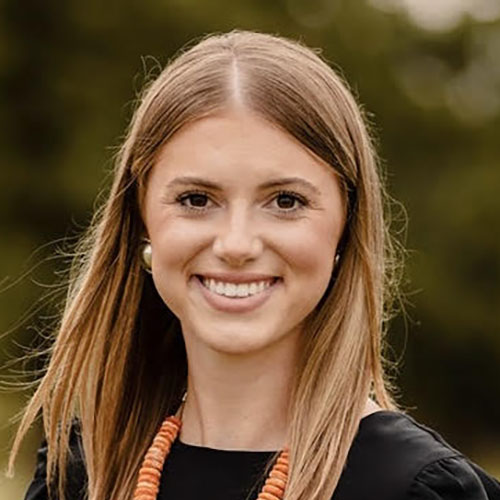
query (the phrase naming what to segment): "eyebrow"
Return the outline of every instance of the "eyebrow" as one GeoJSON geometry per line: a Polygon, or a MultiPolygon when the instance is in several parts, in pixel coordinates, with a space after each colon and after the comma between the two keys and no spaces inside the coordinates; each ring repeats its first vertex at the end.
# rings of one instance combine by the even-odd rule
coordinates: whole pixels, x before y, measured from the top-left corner
{"type": "MultiPolygon", "coordinates": [[[[271,180],[261,184],[257,187],[260,189],[265,189],[293,184],[301,185],[303,187],[311,191],[317,195],[321,195],[321,191],[312,183],[300,177],[285,177],[271,180]]],[[[216,183],[200,177],[192,176],[182,176],[176,178],[166,185],[167,190],[168,189],[181,185],[197,185],[204,188],[222,191],[222,187],[216,183]]]]}

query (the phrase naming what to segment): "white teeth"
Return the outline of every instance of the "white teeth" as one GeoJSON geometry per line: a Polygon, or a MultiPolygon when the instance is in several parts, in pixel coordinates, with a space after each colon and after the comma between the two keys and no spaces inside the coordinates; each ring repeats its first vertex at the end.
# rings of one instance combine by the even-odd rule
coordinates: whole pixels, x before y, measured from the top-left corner
{"type": "Polygon", "coordinates": [[[211,279],[209,281],[209,286],[208,286],[212,291],[213,289],[216,293],[223,294],[224,292],[224,284],[220,282],[216,284],[215,280],[211,279]]]}
{"type": "Polygon", "coordinates": [[[259,293],[260,293],[269,287],[273,283],[269,280],[242,284],[226,283],[210,279],[202,278],[202,284],[213,292],[223,296],[234,297],[245,297],[259,293]]]}

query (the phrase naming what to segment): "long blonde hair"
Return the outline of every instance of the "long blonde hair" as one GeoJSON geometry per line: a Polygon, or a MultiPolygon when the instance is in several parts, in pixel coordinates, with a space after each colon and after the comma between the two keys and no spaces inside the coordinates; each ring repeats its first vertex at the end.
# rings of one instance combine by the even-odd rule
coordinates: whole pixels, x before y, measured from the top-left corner
{"type": "Polygon", "coordinates": [[[186,386],[187,364],[180,323],[157,294],[150,277],[141,270],[137,248],[145,229],[140,214],[148,173],[161,146],[184,125],[229,106],[237,91],[246,106],[281,128],[329,164],[338,174],[344,189],[348,218],[340,244],[341,260],[321,301],[308,318],[290,408],[290,471],[285,500],[329,500],[339,479],[369,394],[385,409],[398,409],[383,353],[384,334],[397,291],[398,261],[384,209],[385,195],[373,145],[362,114],[346,84],[317,53],[299,43],[276,36],[239,30],[207,37],[174,58],[156,79],[145,86],[117,158],[111,189],[76,250],[64,309],[55,331],[49,362],[36,390],[25,411],[12,448],[11,466],[24,436],[41,409],[48,448],[47,473],[49,487],[56,477],[60,495],[63,499],[70,427],[78,420],[85,459],[89,500],[130,500],[142,458],[164,416],[176,410],[186,386]]]}

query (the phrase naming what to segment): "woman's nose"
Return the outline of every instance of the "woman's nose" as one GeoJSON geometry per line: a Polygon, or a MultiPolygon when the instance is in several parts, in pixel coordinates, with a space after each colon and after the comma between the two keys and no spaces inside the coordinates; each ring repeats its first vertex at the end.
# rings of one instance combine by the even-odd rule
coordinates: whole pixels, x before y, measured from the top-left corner
{"type": "Polygon", "coordinates": [[[256,259],[262,251],[262,241],[257,228],[252,220],[249,210],[242,206],[229,210],[227,218],[220,225],[216,236],[214,240],[213,251],[216,256],[229,264],[241,266],[247,261],[256,259]]]}

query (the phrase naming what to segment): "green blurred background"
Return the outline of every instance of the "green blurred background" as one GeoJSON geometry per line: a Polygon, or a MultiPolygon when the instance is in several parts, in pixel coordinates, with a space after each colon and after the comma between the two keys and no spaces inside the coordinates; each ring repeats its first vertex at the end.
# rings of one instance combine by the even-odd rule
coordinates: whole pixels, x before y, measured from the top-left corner
{"type": "MultiPolygon", "coordinates": [[[[68,261],[51,257],[61,238],[74,238],[89,222],[98,192],[108,185],[112,159],[130,117],[135,96],[148,75],[162,65],[186,42],[203,34],[237,28],[259,30],[297,38],[314,47],[321,47],[326,58],[341,69],[371,119],[388,176],[389,191],[407,208],[409,219],[406,244],[411,251],[408,260],[409,298],[407,326],[401,318],[393,322],[390,334],[393,359],[400,359],[398,381],[402,395],[400,402],[419,420],[440,432],[450,443],[492,473],[500,477],[500,337],[500,240],[498,228],[500,175],[500,2],[496,0],[243,0],[235,1],[155,0],[107,2],[4,0],[0,1],[0,146],[1,150],[0,243],[0,357],[3,378],[18,376],[6,368],[6,361],[22,355],[26,346],[38,346],[37,330],[52,320],[55,308],[36,301],[47,293],[68,261]],[[31,321],[15,328],[20,318],[32,308],[40,308],[31,321]]],[[[0,476],[0,499],[21,498],[32,475],[41,429],[33,429],[18,461],[15,480],[0,476]]],[[[0,392],[0,466],[3,471],[15,426],[10,422],[28,398],[29,391],[0,392]]]]}

